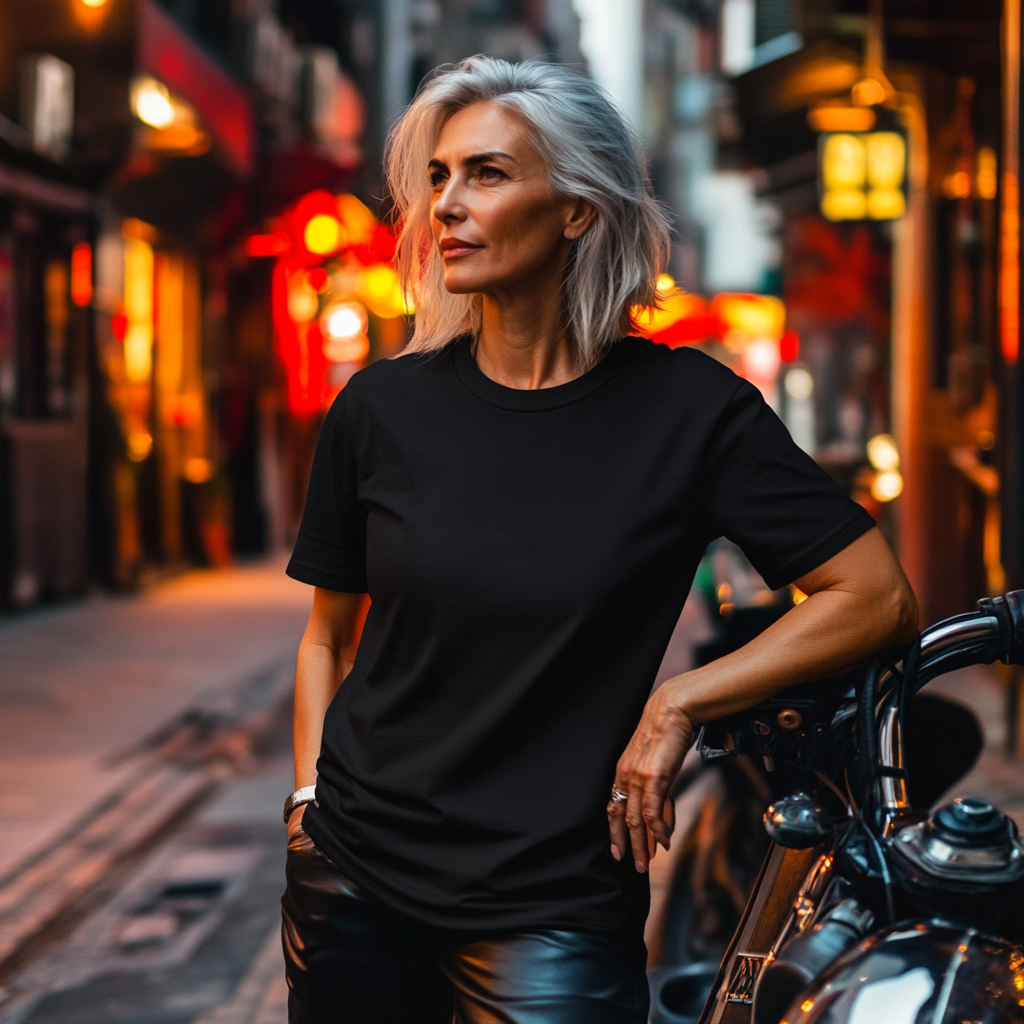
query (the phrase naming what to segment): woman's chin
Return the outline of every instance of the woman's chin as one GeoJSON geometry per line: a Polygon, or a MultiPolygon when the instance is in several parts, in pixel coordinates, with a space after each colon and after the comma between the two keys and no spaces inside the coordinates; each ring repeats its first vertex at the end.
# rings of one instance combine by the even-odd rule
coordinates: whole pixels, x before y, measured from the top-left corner
{"type": "Polygon", "coordinates": [[[444,279],[444,288],[451,294],[471,294],[480,292],[485,290],[484,283],[473,277],[456,273],[446,273],[444,279]]]}

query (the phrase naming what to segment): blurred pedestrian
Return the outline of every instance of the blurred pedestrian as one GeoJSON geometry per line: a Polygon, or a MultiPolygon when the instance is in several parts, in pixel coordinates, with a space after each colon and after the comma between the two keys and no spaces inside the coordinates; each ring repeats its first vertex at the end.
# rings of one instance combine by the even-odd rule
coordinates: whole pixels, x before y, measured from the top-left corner
{"type": "Polygon", "coordinates": [[[668,848],[673,824],[666,794],[700,723],[749,707],[788,685],[829,675],[914,634],[916,609],[911,590],[871,518],[798,448],[755,388],[697,350],[666,348],[630,335],[632,307],[652,304],[667,245],[666,218],[651,192],[637,135],[597,85],[564,67],[476,58],[434,75],[392,131],[387,172],[401,227],[398,266],[416,307],[415,332],[405,353],[358,372],[332,406],[323,428],[289,574],[317,588],[297,663],[295,714],[296,791],[285,805],[290,837],[283,923],[292,1023],[441,1024],[502,1020],[511,1024],[644,1024],[648,1011],[643,929],[648,903],[646,870],[656,842],[668,848]],[[722,534],[738,543],[773,589],[794,582],[810,597],[744,649],[650,689],[705,545],[722,534]],[[346,657],[366,593],[373,599],[353,664],[346,657]]]}

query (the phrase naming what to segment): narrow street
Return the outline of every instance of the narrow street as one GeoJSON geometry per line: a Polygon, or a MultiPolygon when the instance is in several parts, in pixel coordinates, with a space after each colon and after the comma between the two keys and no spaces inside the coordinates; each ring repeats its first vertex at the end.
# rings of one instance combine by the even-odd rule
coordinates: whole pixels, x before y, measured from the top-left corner
{"type": "Polygon", "coordinates": [[[128,598],[97,598],[0,623],[0,780],[0,1020],[7,1024],[24,1021],[207,1021],[268,1021],[284,1019],[277,902],[283,887],[284,836],[279,807],[291,786],[289,702],[294,654],[308,610],[309,589],[284,577],[282,560],[226,570],[191,572],[128,598]]]}

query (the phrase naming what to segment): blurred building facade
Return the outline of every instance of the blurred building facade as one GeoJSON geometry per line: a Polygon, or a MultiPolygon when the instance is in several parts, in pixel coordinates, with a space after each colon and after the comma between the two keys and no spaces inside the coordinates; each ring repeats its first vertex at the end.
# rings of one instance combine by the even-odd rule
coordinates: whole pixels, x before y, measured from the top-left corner
{"type": "Polygon", "coordinates": [[[672,274],[685,288],[708,295],[724,289],[775,295],[784,302],[787,327],[798,337],[795,359],[780,366],[776,406],[801,444],[868,506],[896,545],[921,600],[925,622],[968,609],[980,595],[1022,583],[1018,362],[1018,183],[1020,18],[1014,2],[922,4],[908,0],[646,0],[644,122],[654,180],[677,220],[672,274]],[[835,190],[836,158],[842,148],[862,160],[860,184],[835,190]],[[894,178],[883,195],[864,160],[885,151],[894,178]]]}
{"type": "Polygon", "coordinates": [[[308,459],[324,404],[355,363],[321,358],[319,329],[345,301],[360,308],[369,359],[398,350],[406,327],[387,301],[386,240],[345,220],[385,215],[380,166],[386,131],[432,68],[479,51],[516,60],[539,56],[589,69],[633,118],[645,141],[653,180],[675,223],[667,313],[648,327],[673,343],[701,343],[761,385],[799,442],[869,507],[895,542],[930,620],[964,609],[984,592],[1024,582],[1018,383],[1018,268],[1019,12],[1010,0],[952,0],[940,7],[906,0],[648,0],[39,0],[0,10],[0,607],[15,606],[99,584],[129,587],[148,571],[194,562],[209,564],[287,544],[301,508],[308,459]],[[824,160],[830,138],[867,147],[873,134],[902,149],[900,180],[869,216],[867,192],[829,192],[824,160]],[[338,201],[328,212],[352,238],[311,254],[295,217],[338,201]],[[313,395],[305,363],[288,351],[315,352],[324,386],[313,395]]]}
{"type": "Polygon", "coordinates": [[[339,385],[328,382],[310,399],[308,372],[289,357],[288,338],[307,344],[306,327],[290,320],[295,290],[274,293],[286,262],[302,289],[314,273],[320,321],[352,268],[368,269],[376,291],[363,310],[371,358],[400,349],[406,327],[386,305],[388,253],[350,238],[344,251],[306,250],[294,214],[313,197],[339,198],[338,225],[382,213],[380,165],[386,130],[432,67],[483,51],[517,60],[537,56],[580,64],[579,27],[570,0],[203,0],[43,0],[31,5],[4,5],[0,19],[0,609],[80,592],[92,584],[129,588],[147,575],[187,564],[215,564],[289,543],[300,514],[309,459],[324,406],[339,385]],[[295,373],[305,375],[306,398],[296,404],[295,373]]]}

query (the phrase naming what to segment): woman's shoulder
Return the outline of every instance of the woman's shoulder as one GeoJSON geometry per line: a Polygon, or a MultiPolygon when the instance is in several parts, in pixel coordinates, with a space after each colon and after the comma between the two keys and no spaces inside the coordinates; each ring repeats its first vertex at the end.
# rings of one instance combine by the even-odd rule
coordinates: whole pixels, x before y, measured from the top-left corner
{"type": "Polygon", "coordinates": [[[438,351],[401,353],[395,356],[377,359],[355,373],[350,379],[345,389],[349,394],[350,400],[371,401],[378,396],[392,394],[406,384],[422,386],[424,379],[437,372],[450,356],[450,346],[438,351]]]}
{"type": "Polygon", "coordinates": [[[673,386],[683,386],[702,389],[710,388],[723,395],[731,395],[745,383],[733,370],[717,359],[696,347],[688,345],[673,348],[646,338],[632,336],[623,340],[622,344],[629,344],[635,349],[639,366],[673,386]]]}

